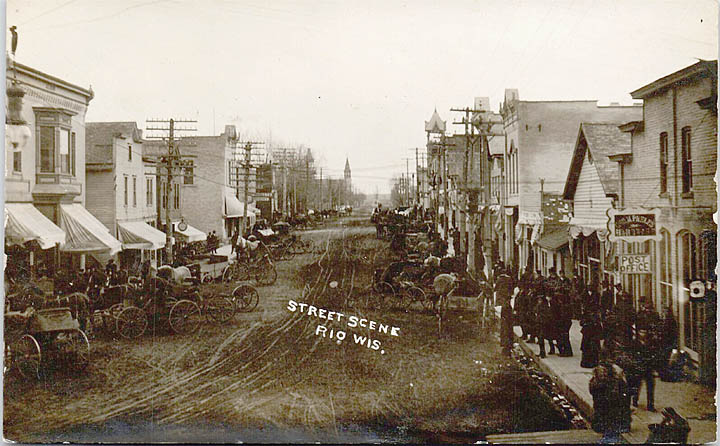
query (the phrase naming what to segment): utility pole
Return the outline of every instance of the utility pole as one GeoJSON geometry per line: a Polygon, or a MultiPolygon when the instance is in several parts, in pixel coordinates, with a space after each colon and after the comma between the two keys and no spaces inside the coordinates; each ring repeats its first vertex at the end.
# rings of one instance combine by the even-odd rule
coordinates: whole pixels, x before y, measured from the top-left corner
{"type": "MultiPolygon", "coordinates": [[[[240,228],[242,236],[245,237],[250,228],[248,221],[249,191],[249,184],[251,180],[251,168],[253,167],[252,158],[252,154],[253,146],[257,144],[265,144],[262,142],[247,141],[239,143],[243,145],[243,162],[241,163],[244,173],[243,190],[244,188],[243,197],[243,212],[242,227],[240,228]]],[[[257,173],[255,179],[257,184],[257,173]]]]}
{"type": "MultiPolygon", "coordinates": [[[[166,176],[166,186],[163,201],[164,201],[166,245],[166,262],[170,265],[173,261],[173,248],[172,244],[173,228],[170,212],[170,192],[173,187],[173,180],[174,170],[180,165],[182,165],[182,157],[179,152],[178,145],[179,145],[175,139],[175,131],[196,131],[196,128],[175,128],[175,123],[196,123],[196,120],[179,119],[177,120],[172,118],[168,120],[162,119],[152,119],[146,120],[146,123],[159,123],[168,124],[168,127],[146,127],[146,131],[168,131],[167,144],[167,155],[158,159],[167,174],[158,173],[155,175],[162,176],[166,176]]],[[[176,208],[180,208],[180,187],[175,188],[175,194],[178,204],[176,208]]],[[[154,137],[148,135],[147,139],[153,139],[154,137]]]]}
{"type": "Polygon", "coordinates": [[[416,203],[419,207],[420,203],[420,177],[418,159],[418,149],[416,146],[415,151],[415,158],[416,170],[415,168],[416,176],[416,203]]]}
{"type": "Polygon", "coordinates": [[[324,191],[322,173],[322,166],[320,169],[320,185],[320,211],[324,210],[324,191]]]}

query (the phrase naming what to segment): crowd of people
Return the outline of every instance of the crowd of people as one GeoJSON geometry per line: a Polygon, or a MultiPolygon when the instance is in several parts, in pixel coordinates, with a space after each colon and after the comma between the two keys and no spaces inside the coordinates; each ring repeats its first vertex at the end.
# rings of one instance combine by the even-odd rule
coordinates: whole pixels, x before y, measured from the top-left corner
{"type": "Polygon", "coordinates": [[[573,282],[551,267],[546,278],[538,272],[524,272],[517,281],[515,272],[501,264],[495,266],[493,275],[495,304],[501,307],[500,337],[504,354],[510,355],[514,340],[514,327],[519,325],[523,342],[538,344],[540,358],[556,354],[563,357],[574,357],[569,334],[574,319],[578,320],[581,326],[580,367],[594,370],[589,389],[595,404],[593,428],[599,432],[618,434],[629,430],[631,406],[638,407],[642,386],[646,389],[647,410],[656,411],[654,393],[656,375],[667,381],[680,379],[680,371],[673,367],[671,356],[677,350],[678,326],[671,309],[667,308],[662,316],[658,313],[649,298],[640,297],[637,311],[632,296],[618,284],[592,282],[588,286],[577,274],[573,282]]]}

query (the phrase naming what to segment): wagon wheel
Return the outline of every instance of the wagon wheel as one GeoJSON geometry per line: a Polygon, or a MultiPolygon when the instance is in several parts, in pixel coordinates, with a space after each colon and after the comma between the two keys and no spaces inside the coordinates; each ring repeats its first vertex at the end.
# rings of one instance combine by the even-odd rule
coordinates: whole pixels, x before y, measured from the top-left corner
{"type": "Polygon", "coordinates": [[[405,290],[403,294],[404,294],[408,301],[408,304],[403,308],[406,308],[411,305],[415,302],[418,302],[425,306],[425,302],[427,301],[425,293],[422,289],[416,286],[411,286],[405,290]]]}
{"type": "Polygon", "coordinates": [[[257,291],[254,287],[247,285],[242,285],[235,288],[232,293],[235,304],[239,312],[251,312],[256,308],[259,302],[259,296],[257,291]]]}
{"type": "Polygon", "coordinates": [[[226,323],[232,319],[235,313],[235,305],[230,299],[220,296],[215,296],[207,299],[205,307],[205,314],[207,319],[222,324],[226,323]]]}
{"type": "Polygon", "coordinates": [[[386,282],[377,282],[373,284],[374,298],[374,303],[373,307],[382,308],[385,306],[386,302],[390,302],[394,298],[395,290],[391,284],[386,282]]]}
{"type": "Polygon", "coordinates": [[[181,334],[186,334],[194,332],[197,329],[200,322],[201,312],[199,306],[195,303],[189,300],[180,300],[173,305],[170,311],[168,319],[170,327],[174,333],[181,334]]]}
{"type": "Polygon", "coordinates": [[[88,338],[82,330],[73,330],[59,334],[57,340],[61,355],[60,359],[68,364],[69,368],[76,372],[81,372],[89,365],[90,351],[90,346],[88,338]]]}
{"type": "Polygon", "coordinates": [[[235,273],[235,268],[237,268],[233,265],[227,265],[223,270],[222,277],[222,281],[225,282],[229,282],[233,280],[234,280],[236,274],[235,273]]]}
{"type": "Polygon", "coordinates": [[[264,262],[259,268],[256,273],[255,280],[260,285],[272,285],[277,279],[277,272],[275,267],[272,263],[264,262]]]}
{"type": "Polygon", "coordinates": [[[28,334],[26,334],[12,344],[10,349],[12,364],[16,367],[21,376],[27,379],[31,378],[35,379],[39,378],[39,374],[42,357],[40,346],[35,338],[28,334]]]}
{"type": "Polygon", "coordinates": [[[213,278],[211,274],[209,273],[205,273],[202,275],[201,282],[203,284],[208,284],[212,282],[213,280],[213,278]]]}
{"type": "Polygon", "coordinates": [[[314,243],[312,240],[307,240],[303,242],[304,253],[313,253],[315,248],[314,243]]]}
{"type": "Polygon", "coordinates": [[[148,320],[144,311],[136,306],[131,306],[123,309],[116,317],[116,330],[123,338],[132,339],[139,337],[144,333],[148,325],[148,320]]]}
{"type": "Polygon", "coordinates": [[[287,249],[289,253],[293,255],[298,254],[302,254],[304,250],[302,244],[303,243],[299,240],[295,240],[290,243],[290,244],[287,249]]]}

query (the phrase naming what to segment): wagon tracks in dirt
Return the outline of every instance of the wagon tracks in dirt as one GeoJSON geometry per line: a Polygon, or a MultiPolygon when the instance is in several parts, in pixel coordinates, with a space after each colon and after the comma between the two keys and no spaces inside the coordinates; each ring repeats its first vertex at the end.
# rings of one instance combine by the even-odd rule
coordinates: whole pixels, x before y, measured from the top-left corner
{"type": "MultiPolygon", "coordinates": [[[[315,321],[288,315],[264,324],[258,321],[249,327],[234,331],[217,347],[200,351],[194,347],[200,332],[186,341],[174,356],[154,364],[145,359],[141,359],[149,368],[136,375],[136,382],[145,383],[141,386],[116,386],[117,392],[103,403],[94,402],[95,410],[78,411],[60,421],[60,428],[80,423],[102,423],[112,418],[139,415],[149,415],[154,423],[180,423],[206,417],[236,417],[270,403],[275,399],[261,398],[243,405],[233,404],[250,395],[257,395],[281,383],[286,388],[307,378],[298,370],[310,370],[308,362],[321,340],[314,335],[315,321]],[[179,367],[187,357],[196,357],[196,364],[178,374],[179,367]]],[[[345,228],[340,237],[334,240],[330,232],[323,242],[324,249],[313,262],[318,268],[317,274],[307,282],[303,300],[308,303],[321,302],[331,278],[337,276],[342,279],[343,289],[353,290],[355,277],[354,257],[348,250],[345,228]]]]}

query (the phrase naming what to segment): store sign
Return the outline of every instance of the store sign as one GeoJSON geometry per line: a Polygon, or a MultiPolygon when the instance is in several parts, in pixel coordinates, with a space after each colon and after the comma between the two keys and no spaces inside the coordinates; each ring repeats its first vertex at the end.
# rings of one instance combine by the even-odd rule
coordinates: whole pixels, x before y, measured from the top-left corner
{"type": "Polygon", "coordinates": [[[649,210],[645,209],[631,209],[619,211],[619,210],[612,209],[608,211],[609,221],[610,237],[611,241],[641,242],[649,240],[660,240],[660,236],[657,224],[659,213],[658,209],[649,210]]]}
{"type": "Polygon", "coordinates": [[[617,264],[620,273],[629,274],[648,274],[652,273],[651,266],[650,254],[623,254],[617,256],[618,258],[617,264]]]}

